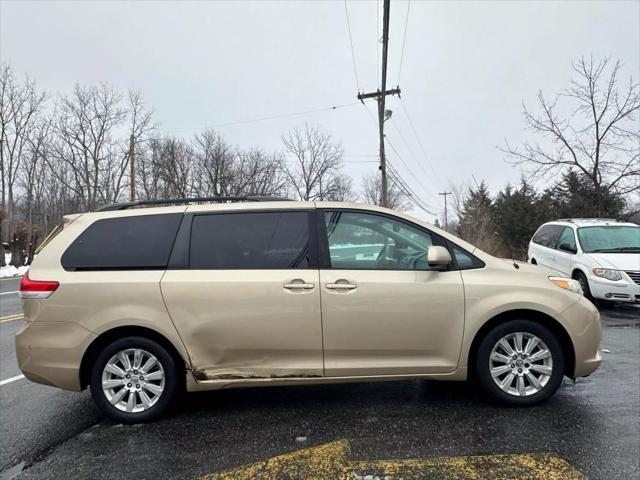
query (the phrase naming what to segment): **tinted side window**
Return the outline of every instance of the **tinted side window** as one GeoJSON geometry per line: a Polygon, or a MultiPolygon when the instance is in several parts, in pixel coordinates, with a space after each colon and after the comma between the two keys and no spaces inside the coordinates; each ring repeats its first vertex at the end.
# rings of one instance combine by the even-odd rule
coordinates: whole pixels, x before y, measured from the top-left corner
{"type": "Polygon", "coordinates": [[[196,215],[193,219],[191,235],[190,268],[195,269],[284,269],[309,268],[311,261],[308,216],[306,211],[290,212],[227,213],[221,214],[196,215]]]}
{"type": "Polygon", "coordinates": [[[540,245],[551,248],[555,248],[558,238],[563,228],[562,226],[556,225],[548,225],[544,226],[537,232],[532,241],[540,245]]]}
{"type": "Polygon", "coordinates": [[[67,270],[165,269],[179,223],[183,215],[178,213],[173,214],[149,215],[104,219],[93,222],[67,249],[61,259],[62,266],[67,270]]]}
{"type": "Polygon", "coordinates": [[[329,211],[325,213],[325,219],[331,268],[342,269],[408,270],[431,270],[426,260],[428,248],[435,243],[430,234],[400,221],[385,216],[361,212],[329,211]]]}

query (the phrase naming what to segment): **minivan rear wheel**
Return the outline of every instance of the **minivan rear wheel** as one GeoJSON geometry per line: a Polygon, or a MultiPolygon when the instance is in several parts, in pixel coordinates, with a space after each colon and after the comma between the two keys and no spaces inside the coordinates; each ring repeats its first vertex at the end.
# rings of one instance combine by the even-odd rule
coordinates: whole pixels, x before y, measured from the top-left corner
{"type": "Polygon", "coordinates": [[[482,388],[491,398],[501,403],[522,406],[529,406],[545,401],[555,393],[561,384],[564,374],[564,359],[559,342],[550,330],[535,322],[527,320],[512,320],[499,325],[487,333],[480,343],[475,363],[476,374],[482,388]]]}
{"type": "Polygon", "coordinates": [[[115,341],[104,348],[97,357],[92,369],[90,386],[93,397],[99,408],[108,416],[123,423],[133,423],[150,421],[165,413],[177,395],[178,389],[176,362],[166,349],[155,341],[142,337],[128,337],[115,341]]]}

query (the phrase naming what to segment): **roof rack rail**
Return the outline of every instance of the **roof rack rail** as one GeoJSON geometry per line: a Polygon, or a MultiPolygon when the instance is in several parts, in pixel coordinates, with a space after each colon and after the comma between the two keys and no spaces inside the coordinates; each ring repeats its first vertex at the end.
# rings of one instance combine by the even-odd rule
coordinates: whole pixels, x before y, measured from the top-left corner
{"type": "Polygon", "coordinates": [[[611,218],[590,218],[586,217],[584,218],[566,218],[555,220],[558,221],[563,221],[568,222],[575,223],[575,221],[590,221],[617,222],[618,220],[611,218]]]}
{"type": "Polygon", "coordinates": [[[174,204],[178,205],[194,203],[215,203],[238,202],[244,201],[249,202],[282,201],[290,201],[290,199],[281,197],[269,196],[248,195],[246,196],[228,196],[206,197],[177,198],[171,199],[164,199],[142,200],[130,202],[115,203],[106,205],[97,209],[96,211],[112,211],[123,210],[134,207],[145,206],[168,205],[174,204]]]}

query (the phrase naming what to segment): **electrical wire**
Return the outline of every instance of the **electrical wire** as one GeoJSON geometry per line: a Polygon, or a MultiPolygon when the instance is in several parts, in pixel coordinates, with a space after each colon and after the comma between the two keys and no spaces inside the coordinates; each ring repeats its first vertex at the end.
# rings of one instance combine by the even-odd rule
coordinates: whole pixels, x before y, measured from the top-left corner
{"type": "Polygon", "coordinates": [[[430,206],[419,197],[404,180],[393,165],[389,162],[387,162],[388,173],[388,177],[397,188],[419,208],[430,215],[438,215],[432,211],[430,206]]]}
{"type": "MultiPolygon", "coordinates": [[[[428,204],[421,199],[405,181],[400,179],[402,178],[398,172],[387,159],[386,164],[389,170],[397,178],[393,182],[401,191],[406,196],[417,206],[424,211],[432,215],[436,215],[428,204]]],[[[402,158],[389,140],[385,138],[386,141],[401,161],[415,178],[415,174],[408,167],[402,158]]],[[[372,114],[365,104],[364,107],[372,121],[375,125],[376,121],[372,114]]]]}
{"type": "Polygon", "coordinates": [[[426,150],[423,145],[419,137],[416,129],[406,108],[401,98],[400,99],[400,103],[414,135],[416,139],[417,143],[418,143],[426,161],[430,168],[433,173],[434,177],[443,188],[444,186],[436,171],[430,161],[427,155],[426,150]]]}
{"type": "Polygon", "coordinates": [[[354,74],[356,84],[356,88],[359,93],[360,91],[360,86],[359,79],[357,71],[354,46],[353,43],[352,33],[350,25],[349,13],[348,11],[347,0],[344,0],[345,11],[347,23],[350,44],[353,64],[354,74]]]}
{"type": "Polygon", "coordinates": [[[353,103],[337,105],[333,106],[309,110],[269,116],[246,120],[208,125],[186,129],[169,132],[166,133],[181,133],[198,130],[219,128],[231,126],[242,125],[259,122],[290,117],[299,116],[345,108],[354,106],[359,104],[361,102],[353,102],[353,103]]]}
{"type": "MultiPolygon", "coordinates": [[[[421,163],[414,153],[399,127],[397,125],[395,121],[392,116],[391,121],[392,123],[406,147],[408,152],[415,162],[420,168],[420,169],[424,174],[426,178],[433,180],[433,176],[427,172],[422,162],[421,163]]],[[[397,150],[395,154],[398,154],[397,150]]],[[[395,147],[394,150],[395,152],[395,147]]]]}
{"type": "Polygon", "coordinates": [[[406,40],[409,15],[411,0],[408,0],[406,16],[405,21],[405,25],[403,39],[400,61],[398,74],[396,86],[400,84],[400,79],[402,68],[405,49],[406,40]]]}

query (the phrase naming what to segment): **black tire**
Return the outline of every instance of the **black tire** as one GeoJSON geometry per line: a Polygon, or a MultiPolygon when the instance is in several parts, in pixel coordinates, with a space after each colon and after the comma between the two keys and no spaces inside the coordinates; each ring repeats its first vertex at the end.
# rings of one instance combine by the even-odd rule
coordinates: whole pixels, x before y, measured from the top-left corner
{"type": "MultiPolygon", "coordinates": [[[[91,372],[90,387],[93,398],[99,408],[108,416],[117,421],[128,424],[146,422],[153,420],[167,412],[179,392],[181,383],[177,364],[173,357],[165,348],[155,341],[142,337],[127,337],[115,341],[104,348],[96,358],[91,372]],[[146,410],[138,412],[126,412],[117,408],[108,400],[102,387],[102,377],[104,369],[110,359],[119,353],[128,349],[141,349],[155,356],[164,371],[164,387],[156,402],[146,410]]],[[[128,398],[129,393],[125,393],[123,398],[128,398]]],[[[141,399],[139,395],[133,398],[141,399]]]]}
{"type": "Polygon", "coordinates": [[[552,332],[538,323],[527,320],[512,320],[499,325],[488,332],[480,342],[474,365],[477,380],[483,391],[493,400],[506,405],[523,406],[531,406],[546,401],[556,392],[563,380],[565,365],[563,353],[559,341],[552,332]],[[517,332],[528,333],[534,335],[544,342],[550,352],[553,364],[551,374],[548,381],[538,392],[523,396],[519,396],[505,392],[495,382],[490,371],[490,358],[493,348],[501,339],[510,334],[517,332]]]}
{"type": "Polygon", "coordinates": [[[537,265],[537,262],[535,258],[532,258],[531,260],[531,264],[533,265],[537,265]]]}
{"type": "Polygon", "coordinates": [[[591,293],[589,286],[588,281],[585,275],[580,271],[579,271],[575,273],[574,277],[580,284],[583,291],[583,296],[592,302],[594,302],[594,299],[591,293]]]}

